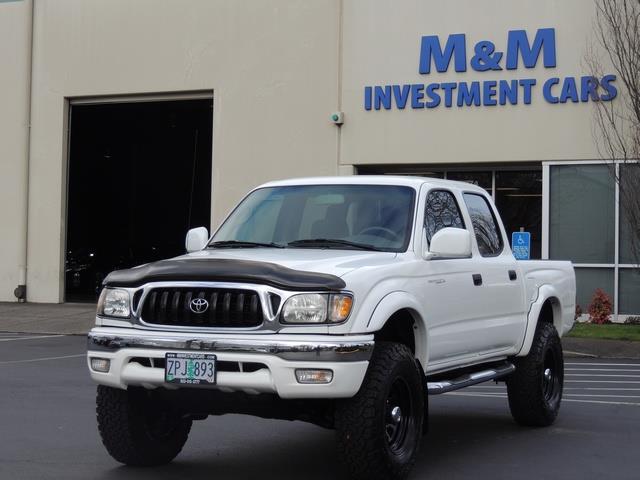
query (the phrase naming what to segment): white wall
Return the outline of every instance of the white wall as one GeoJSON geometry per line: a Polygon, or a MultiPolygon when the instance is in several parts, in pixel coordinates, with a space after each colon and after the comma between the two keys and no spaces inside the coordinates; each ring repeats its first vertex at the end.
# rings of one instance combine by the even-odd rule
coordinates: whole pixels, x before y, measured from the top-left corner
{"type": "Polygon", "coordinates": [[[65,133],[66,97],[202,90],[214,90],[213,225],[223,216],[249,188],[268,180],[284,177],[337,173],[336,144],[338,131],[327,119],[337,104],[337,71],[339,11],[337,0],[224,1],[220,0],[196,0],[185,2],[166,0],[120,0],[98,1],[76,0],[38,0],[35,11],[34,57],[29,220],[29,301],[62,301],[62,271],[64,236],[66,170],[65,133]]]}
{"type": "MultiPolygon", "coordinates": [[[[437,3],[420,0],[130,0],[37,0],[35,8],[32,109],[29,170],[28,239],[28,285],[30,301],[62,301],[66,204],[67,119],[69,98],[172,92],[214,91],[213,203],[211,224],[215,226],[247,190],[267,180],[298,176],[352,173],[351,165],[381,163],[453,163],[597,159],[591,135],[591,104],[550,105],[540,97],[541,81],[551,76],[580,76],[586,73],[582,60],[591,33],[593,6],[590,0],[457,0],[437,3]],[[493,72],[417,73],[421,35],[466,33],[469,58],[477,41],[490,40],[504,51],[508,30],[523,28],[533,34],[540,27],[556,28],[557,68],[493,72]],[[363,87],[373,85],[518,78],[539,78],[534,104],[498,107],[458,107],[423,110],[364,111],[363,87]],[[329,121],[329,114],[340,107],[346,114],[341,131],[329,121]]],[[[18,281],[21,224],[27,216],[23,215],[27,127],[28,1],[0,4],[0,62],[14,66],[0,74],[0,91],[2,96],[0,158],[0,300],[11,300],[18,281]]]]}
{"type": "Polygon", "coordinates": [[[344,27],[344,108],[347,120],[342,131],[342,162],[350,164],[393,163],[454,163],[593,159],[598,157],[592,138],[590,103],[555,105],[545,102],[541,95],[542,81],[549,77],[581,76],[589,73],[582,63],[592,29],[594,6],[591,0],[501,0],[429,2],[418,0],[347,0],[345,4],[344,27]],[[557,65],[556,69],[544,69],[541,59],[535,69],[526,69],[480,72],[468,68],[466,72],[456,73],[452,64],[447,72],[421,75],[418,70],[421,36],[439,35],[443,45],[449,34],[466,33],[468,59],[474,54],[473,47],[480,40],[490,40],[496,44],[496,50],[505,51],[508,30],[527,29],[531,38],[539,27],[556,29],[557,65]],[[534,78],[538,80],[532,104],[458,107],[417,110],[365,111],[363,105],[363,86],[368,85],[496,80],[513,78],[534,78]]]}
{"type": "Polygon", "coordinates": [[[31,22],[30,11],[30,1],[0,3],[0,63],[2,67],[0,76],[0,301],[15,301],[13,293],[15,287],[22,281],[19,268],[24,267],[24,233],[26,225],[26,192],[29,82],[29,30],[31,22]]]}

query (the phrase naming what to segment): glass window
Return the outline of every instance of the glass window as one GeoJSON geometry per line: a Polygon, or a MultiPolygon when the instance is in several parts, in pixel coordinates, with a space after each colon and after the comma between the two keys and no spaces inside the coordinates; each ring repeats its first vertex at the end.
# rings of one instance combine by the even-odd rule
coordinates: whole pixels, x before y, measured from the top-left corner
{"type": "Polygon", "coordinates": [[[596,289],[600,288],[610,296],[613,305],[614,297],[614,268],[592,268],[576,267],[575,270],[577,289],[576,301],[585,315],[596,289]]]}
{"type": "Polygon", "coordinates": [[[451,192],[443,190],[434,190],[429,192],[426,203],[425,214],[425,222],[427,241],[430,243],[434,234],[441,229],[447,227],[464,228],[464,223],[462,219],[460,211],[454,196],[451,192]]]}
{"type": "Polygon", "coordinates": [[[531,233],[531,245],[530,258],[535,259],[541,258],[542,193],[542,170],[533,171],[496,171],[495,203],[506,230],[509,241],[513,232],[525,231],[531,233]]]}
{"type": "Polygon", "coordinates": [[[619,314],[636,315],[640,315],[640,269],[624,268],[619,270],[619,314]]]}
{"type": "MultiPolygon", "coordinates": [[[[627,164],[620,166],[620,242],[619,261],[623,264],[632,264],[636,265],[640,264],[640,164],[627,164]]],[[[640,295],[636,294],[639,299],[640,295]]]]}
{"type": "Polygon", "coordinates": [[[550,218],[549,247],[551,259],[571,260],[576,263],[614,263],[615,193],[615,185],[614,178],[607,165],[563,165],[550,167],[550,218]]]}
{"type": "Polygon", "coordinates": [[[447,171],[447,179],[450,180],[461,181],[477,185],[491,193],[492,187],[492,171],[483,171],[477,172],[471,171],[467,172],[455,171],[447,171]]]}
{"type": "Polygon", "coordinates": [[[480,195],[467,193],[463,196],[469,212],[474,230],[479,251],[482,256],[494,256],[499,254],[503,248],[503,241],[495,219],[488,203],[486,199],[480,195]]]}
{"type": "Polygon", "coordinates": [[[409,241],[413,218],[415,195],[414,188],[388,185],[298,185],[296,186],[269,187],[256,190],[246,197],[215,234],[213,242],[225,241],[274,243],[280,246],[315,248],[359,248],[347,242],[359,244],[363,247],[396,252],[406,250],[409,241]],[[343,240],[338,242],[308,242],[311,240],[343,240]],[[290,242],[299,242],[299,245],[289,245],[290,242]]]}

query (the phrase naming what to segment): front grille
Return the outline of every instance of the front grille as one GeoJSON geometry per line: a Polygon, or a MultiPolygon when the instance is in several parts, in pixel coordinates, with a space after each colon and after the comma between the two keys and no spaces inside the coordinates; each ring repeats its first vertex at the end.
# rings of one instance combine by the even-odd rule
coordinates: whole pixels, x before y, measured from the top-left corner
{"type": "Polygon", "coordinates": [[[208,288],[157,288],[150,291],[145,298],[141,313],[141,317],[144,322],[151,324],[196,327],[244,328],[257,327],[263,323],[263,315],[259,297],[256,291],[236,289],[208,288]],[[206,301],[208,307],[204,308],[204,302],[192,302],[198,298],[206,301]],[[200,304],[200,314],[195,303],[200,304]]]}

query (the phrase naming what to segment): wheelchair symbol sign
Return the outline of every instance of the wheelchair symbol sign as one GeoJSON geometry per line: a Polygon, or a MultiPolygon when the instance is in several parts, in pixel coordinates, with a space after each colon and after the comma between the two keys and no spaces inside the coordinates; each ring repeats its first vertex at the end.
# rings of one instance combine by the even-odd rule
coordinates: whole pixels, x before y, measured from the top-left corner
{"type": "Polygon", "coordinates": [[[530,257],[530,247],[531,239],[530,232],[512,232],[512,249],[514,257],[518,260],[528,260],[530,257]]]}

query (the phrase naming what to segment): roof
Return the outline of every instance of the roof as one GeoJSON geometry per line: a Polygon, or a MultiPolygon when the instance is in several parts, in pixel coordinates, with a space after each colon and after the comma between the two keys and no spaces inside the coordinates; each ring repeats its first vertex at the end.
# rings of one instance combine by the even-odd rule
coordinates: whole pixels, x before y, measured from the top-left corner
{"type": "Polygon", "coordinates": [[[282,186],[311,185],[387,185],[406,186],[411,187],[417,190],[424,184],[435,187],[453,188],[487,193],[485,190],[478,186],[465,182],[426,177],[410,176],[374,175],[355,175],[349,176],[310,177],[289,179],[269,182],[259,186],[258,188],[282,186]]]}

